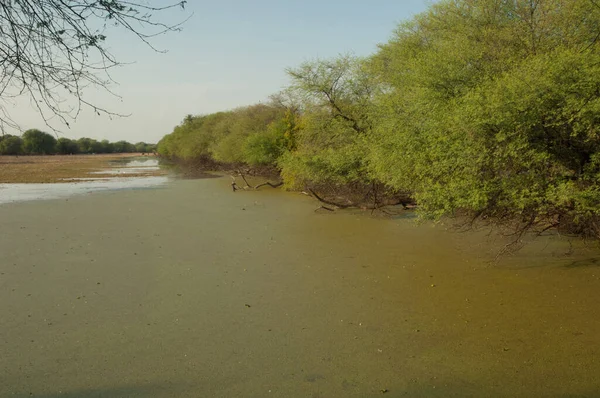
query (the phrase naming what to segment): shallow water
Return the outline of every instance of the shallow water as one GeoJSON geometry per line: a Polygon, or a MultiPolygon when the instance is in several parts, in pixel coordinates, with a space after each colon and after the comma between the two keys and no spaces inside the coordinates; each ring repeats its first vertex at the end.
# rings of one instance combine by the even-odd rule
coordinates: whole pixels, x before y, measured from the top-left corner
{"type": "Polygon", "coordinates": [[[110,191],[128,189],[140,189],[157,187],[167,183],[169,178],[160,176],[155,176],[151,177],[111,178],[99,178],[68,183],[48,184],[0,184],[0,204],[37,200],[41,200],[67,198],[76,195],[88,194],[101,191],[110,191]]]}
{"type": "Polygon", "coordinates": [[[100,174],[105,175],[109,174],[119,175],[151,173],[159,169],[158,160],[154,159],[133,159],[127,158],[114,163],[119,166],[90,173],[90,178],[71,178],[69,182],[57,183],[34,184],[30,183],[24,184],[0,184],[0,205],[10,203],[25,201],[67,198],[72,196],[92,193],[100,191],[107,191],[129,189],[140,189],[160,187],[168,182],[168,178],[163,176],[127,177],[110,178],[93,176],[100,174]]]}
{"type": "Polygon", "coordinates": [[[430,224],[417,225],[410,218],[382,219],[354,213],[315,214],[316,203],[304,196],[272,190],[231,193],[228,179],[173,181],[167,189],[113,191],[61,200],[6,204],[0,208],[0,357],[0,397],[377,397],[383,389],[389,397],[600,397],[600,271],[597,250],[578,246],[577,256],[565,256],[569,242],[544,237],[514,255],[491,265],[494,253],[505,242],[488,238],[484,233],[456,233],[430,224]]]}
{"type": "Polygon", "coordinates": [[[129,158],[124,160],[121,159],[111,162],[116,165],[108,169],[97,171],[89,174],[112,174],[116,175],[123,174],[137,174],[150,173],[159,170],[160,168],[158,159],[151,158],[133,159],[129,158]]]}

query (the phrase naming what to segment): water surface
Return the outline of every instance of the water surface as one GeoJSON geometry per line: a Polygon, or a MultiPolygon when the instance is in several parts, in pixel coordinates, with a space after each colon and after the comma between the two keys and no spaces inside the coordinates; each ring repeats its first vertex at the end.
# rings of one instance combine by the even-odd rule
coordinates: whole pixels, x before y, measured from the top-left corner
{"type": "Polygon", "coordinates": [[[0,367],[0,397],[378,397],[429,397],[600,397],[600,274],[596,250],[583,248],[574,256],[565,256],[569,243],[547,237],[495,265],[489,263],[502,241],[492,241],[483,234],[447,232],[443,226],[417,225],[410,218],[382,219],[354,213],[318,214],[315,202],[300,195],[271,190],[231,193],[228,179],[176,180],[165,189],[111,191],[69,199],[6,204],[0,207],[0,367]]]}
{"type": "Polygon", "coordinates": [[[90,178],[69,178],[68,182],[54,183],[10,183],[0,184],[0,204],[20,202],[24,201],[68,198],[75,195],[89,194],[101,191],[108,191],[130,189],[139,189],[154,188],[162,186],[168,182],[168,178],[164,176],[144,175],[159,171],[158,159],[144,158],[139,159],[125,158],[112,162],[116,166],[103,170],[90,172],[90,178]],[[120,175],[121,177],[99,177],[95,175],[120,175]],[[126,177],[131,174],[135,174],[139,176],[126,177]]]}

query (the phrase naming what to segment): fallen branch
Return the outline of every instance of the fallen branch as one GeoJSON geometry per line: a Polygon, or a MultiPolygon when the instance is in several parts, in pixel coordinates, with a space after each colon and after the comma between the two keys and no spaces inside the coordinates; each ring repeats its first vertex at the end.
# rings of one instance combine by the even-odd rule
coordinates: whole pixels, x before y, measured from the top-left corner
{"type": "Polygon", "coordinates": [[[246,179],[244,174],[240,172],[238,172],[238,173],[246,184],[246,187],[244,188],[252,188],[246,179]]]}
{"type": "Polygon", "coordinates": [[[400,205],[406,210],[408,208],[405,200],[399,199],[389,202],[381,201],[375,195],[373,203],[368,205],[353,203],[354,202],[346,203],[337,203],[330,200],[325,199],[318,195],[312,188],[308,188],[308,190],[313,197],[323,204],[333,206],[341,209],[352,208],[358,208],[364,210],[373,210],[371,211],[379,210],[381,211],[383,207],[388,207],[400,205]]]}
{"type": "Polygon", "coordinates": [[[273,188],[277,188],[283,185],[284,184],[283,182],[273,183],[272,183],[268,181],[255,186],[250,185],[246,178],[244,174],[238,171],[238,174],[243,180],[246,185],[242,188],[239,187],[236,182],[236,177],[232,175],[231,174],[233,192],[237,190],[249,190],[247,189],[257,190],[262,187],[265,186],[269,186],[273,188]]]}
{"type": "Polygon", "coordinates": [[[355,207],[352,205],[342,204],[333,202],[322,198],[312,189],[308,187],[308,190],[316,199],[322,203],[340,208],[344,208],[355,207]]]}
{"type": "Polygon", "coordinates": [[[260,184],[254,187],[255,191],[256,190],[264,186],[268,186],[267,185],[273,188],[277,188],[283,185],[285,183],[281,182],[274,184],[270,182],[267,181],[267,182],[260,184]]]}

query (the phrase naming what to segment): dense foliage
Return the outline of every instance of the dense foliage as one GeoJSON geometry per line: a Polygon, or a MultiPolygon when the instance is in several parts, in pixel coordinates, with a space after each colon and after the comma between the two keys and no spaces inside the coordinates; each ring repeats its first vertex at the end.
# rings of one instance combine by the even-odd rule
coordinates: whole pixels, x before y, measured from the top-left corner
{"type": "Polygon", "coordinates": [[[187,160],[202,157],[222,162],[272,165],[278,168],[288,189],[316,186],[385,186],[387,192],[409,192],[417,203],[422,216],[436,218],[459,213],[514,227],[516,232],[554,227],[585,236],[600,237],[600,3],[588,0],[445,0],[431,6],[428,11],[400,25],[393,35],[372,57],[361,59],[345,56],[330,60],[319,60],[288,70],[292,85],[272,103],[204,116],[189,116],[157,145],[161,155],[187,160]]]}
{"type": "Polygon", "coordinates": [[[62,137],[57,139],[52,135],[36,129],[31,129],[24,132],[21,137],[12,135],[0,135],[0,155],[42,155],[65,154],[86,154],[109,153],[132,153],[136,152],[145,153],[152,153],[157,149],[155,145],[142,142],[134,144],[124,141],[120,141],[112,143],[107,140],[98,141],[90,138],[81,138],[77,140],[62,137]]]}

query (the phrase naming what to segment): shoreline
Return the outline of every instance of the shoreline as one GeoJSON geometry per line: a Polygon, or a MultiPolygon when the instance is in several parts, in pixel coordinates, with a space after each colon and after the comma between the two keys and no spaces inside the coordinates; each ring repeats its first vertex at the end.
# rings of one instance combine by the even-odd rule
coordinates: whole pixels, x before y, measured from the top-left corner
{"type": "Polygon", "coordinates": [[[92,180],[109,177],[113,178],[151,176],[158,176],[167,174],[162,170],[153,170],[149,172],[142,172],[135,174],[128,174],[124,175],[107,172],[103,172],[111,169],[120,161],[136,158],[156,159],[154,156],[147,156],[140,153],[128,153],[124,154],[96,154],[21,156],[0,156],[0,184],[41,183],[72,183],[74,179],[92,180]]]}

